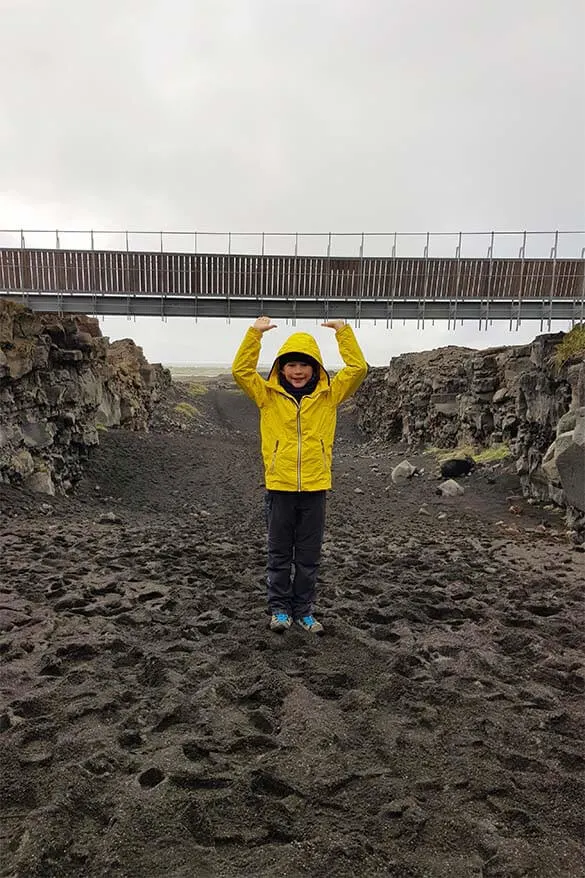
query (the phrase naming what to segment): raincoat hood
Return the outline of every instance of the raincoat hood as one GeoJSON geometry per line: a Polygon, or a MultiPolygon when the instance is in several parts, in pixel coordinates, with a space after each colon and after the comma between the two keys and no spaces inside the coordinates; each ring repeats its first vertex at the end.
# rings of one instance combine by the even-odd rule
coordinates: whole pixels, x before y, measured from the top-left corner
{"type": "Polygon", "coordinates": [[[330,382],[330,378],[323,364],[322,356],[318,345],[314,337],[308,333],[298,332],[291,335],[283,344],[279,350],[271,368],[268,379],[268,383],[272,386],[279,386],[278,373],[278,367],[279,359],[283,354],[294,353],[305,354],[317,362],[320,368],[320,373],[317,388],[328,386],[330,382]]]}

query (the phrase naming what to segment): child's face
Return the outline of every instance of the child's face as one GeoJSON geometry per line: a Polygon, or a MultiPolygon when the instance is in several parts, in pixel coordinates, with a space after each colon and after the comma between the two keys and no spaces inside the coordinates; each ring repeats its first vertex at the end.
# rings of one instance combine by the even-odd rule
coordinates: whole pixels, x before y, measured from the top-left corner
{"type": "Polygon", "coordinates": [[[301,362],[292,361],[292,362],[286,363],[282,370],[285,379],[295,388],[303,388],[311,378],[313,373],[313,369],[311,365],[301,362]]]}

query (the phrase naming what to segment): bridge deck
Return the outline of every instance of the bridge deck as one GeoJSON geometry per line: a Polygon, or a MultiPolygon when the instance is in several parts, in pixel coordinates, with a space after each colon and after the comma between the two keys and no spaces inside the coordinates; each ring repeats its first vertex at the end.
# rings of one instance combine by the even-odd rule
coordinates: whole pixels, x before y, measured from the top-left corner
{"type": "Polygon", "coordinates": [[[100,315],[249,318],[263,312],[278,318],[328,318],[398,320],[480,320],[508,320],[518,325],[522,319],[551,320],[583,321],[585,317],[585,260],[544,258],[452,258],[372,257],[356,258],[201,254],[97,250],[34,249],[0,248],[0,297],[17,298],[36,311],[85,312],[100,315]]]}
{"type": "Polygon", "coordinates": [[[581,259],[439,258],[358,258],[346,259],[330,257],[230,255],[144,252],[2,248],[0,252],[0,289],[7,292],[108,294],[150,296],[218,297],[224,298],[373,299],[433,300],[442,299],[472,300],[523,299],[582,299],[585,287],[585,261],[581,259]]]}

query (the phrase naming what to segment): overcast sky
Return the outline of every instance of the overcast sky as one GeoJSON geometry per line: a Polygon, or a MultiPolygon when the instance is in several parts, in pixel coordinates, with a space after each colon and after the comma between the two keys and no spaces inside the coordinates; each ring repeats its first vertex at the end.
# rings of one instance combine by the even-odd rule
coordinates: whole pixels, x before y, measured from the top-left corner
{"type": "MultiPolygon", "coordinates": [[[[548,229],[585,228],[585,0],[177,0],[0,0],[0,227],[275,231],[362,232],[548,229]]],[[[229,362],[243,330],[241,323],[105,319],[104,334],[134,337],[151,359],[173,362],[229,362]]],[[[393,329],[363,323],[358,332],[369,362],[387,362],[393,352],[452,343],[476,346],[520,341],[539,333],[539,324],[523,325],[521,334],[508,334],[507,324],[479,334],[473,324],[449,335],[443,325],[419,331],[413,323],[393,329]]],[[[328,357],[335,361],[335,350],[324,330],[317,330],[328,357]]],[[[281,341],[288,329],[285,325],[271,335],[281,341]]]]}

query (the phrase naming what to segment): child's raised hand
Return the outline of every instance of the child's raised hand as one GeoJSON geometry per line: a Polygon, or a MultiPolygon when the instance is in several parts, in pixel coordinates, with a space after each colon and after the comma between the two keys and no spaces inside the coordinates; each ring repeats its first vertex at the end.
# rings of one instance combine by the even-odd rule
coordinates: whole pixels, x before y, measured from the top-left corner
{"type": "Polygon", "coordinates": [[[320,324],[324,327],[331,328],[337,331],[345,326],[345,320],[330,320],[332,321],[327,321],[320,324]]]}
{"type": "Polygon", "coordinates": [[[273,324],[268,316],[259,316],[253,324],[253,328],[263,333],[274,328],[276,328],[276,324],[273,324]]]}

